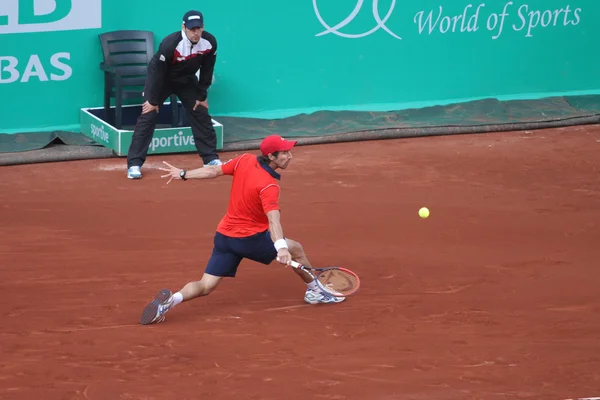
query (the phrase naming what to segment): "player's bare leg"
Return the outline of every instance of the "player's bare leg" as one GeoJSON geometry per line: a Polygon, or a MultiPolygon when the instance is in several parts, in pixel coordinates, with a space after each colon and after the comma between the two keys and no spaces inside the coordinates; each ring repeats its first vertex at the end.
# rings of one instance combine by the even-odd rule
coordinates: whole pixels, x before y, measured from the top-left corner
{"type": "Polygon", "coordinates": [[[218,285],[223,277],[207,274],[205,273],[200,281],[193,281],[186,284],[178,293],[180,293],[182,297],[181,301],[187,301],[198,297],[205,296],[211,293],[218,285]]]}
{"type": "MultiPolygon", "coordinates": [[[[307,257],[301,244],[295,241],[290,239],[286,239],[288,246],[288,250],[291,255],[293,260],[307,267],[311,267],[310,263],[307,257]]],[[[299,269],[293,268],[294,272],[295,272],[303,279],[305,283],[309,284],[314,280],[312,276],[304,271],[299,269]]]]}
{"type": "Polygon", "coordinates": [[[172,294],[170,290],[166,289],[162,289],[146,307],[142,313],[141,324],[145,325],[162,322],[165,318],[165,314],[171,309],[180,303],[195,298],[208,295],[217,287],[222,277],[211,275],[205,273],[200,281],[195,281],[187,283],[179,292],[172,294]]]}
{"type": "MultiPolygon", "coordinates": [[[[342,297],[334,297],[321,291],[311,275],[304,271],[296,268],[292,268],[303,280],[308,287],[304,297],[305,302],[309,304],[330,303],[337,303],[341,302],[346,298],[342,297]]],[[[301,244],[290,239],[286,239],[288,246],[288,250],[291,255],[293,260],[305,266],[310,268],[311,265],[307,257],[301,244]]]]}

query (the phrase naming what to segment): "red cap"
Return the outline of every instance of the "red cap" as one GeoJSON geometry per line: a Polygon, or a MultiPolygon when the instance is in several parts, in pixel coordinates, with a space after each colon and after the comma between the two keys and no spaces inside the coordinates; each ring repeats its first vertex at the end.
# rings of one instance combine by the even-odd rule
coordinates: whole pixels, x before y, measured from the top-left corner
{"type": "Polygon", "coordinates": [[[298,141],[292,140],[287,140],[278,135],[271,135],[262,140],[260,145],[260,149],[263,155],[267,155],[279,151],[288,151],[292,149],[297,142],[298,141]]]}

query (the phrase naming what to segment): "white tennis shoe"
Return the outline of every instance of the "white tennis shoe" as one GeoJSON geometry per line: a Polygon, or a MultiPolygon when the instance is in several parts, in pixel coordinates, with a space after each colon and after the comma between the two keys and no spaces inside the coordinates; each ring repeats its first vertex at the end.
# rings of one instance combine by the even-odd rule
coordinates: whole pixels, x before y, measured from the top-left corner
{"type": "Polygon", "coordinates": [[[141,320],[141,325],[146,325],[163,322],[165,318],[165,314],[172,308],[174,298],[173,300],[172,292],[168,289],[161,289],[155,297],[145,308],[142,313],[141,320]]]}
{"type": "Polygon", "coordinates": [[[130,179],[140,179],[142,178],[142,174],[141,169],[139,166],[133,166],[128,169],[127,176],[130,179]]]}
{"type": "Polygon", "coordinates": [[[204,165],[204,167],[213,166],[218,166],[223,164],[221,160],[219,159],[215,159],[204,165]]]}
{"type": "Polygon", "coordinates": [[[335,303],[339,303],[345,300],[345,297],[336,297],[323,292],[318,290],[307,289],[304,297],[304,301],[309,304],[322,304],[335,303]]]}

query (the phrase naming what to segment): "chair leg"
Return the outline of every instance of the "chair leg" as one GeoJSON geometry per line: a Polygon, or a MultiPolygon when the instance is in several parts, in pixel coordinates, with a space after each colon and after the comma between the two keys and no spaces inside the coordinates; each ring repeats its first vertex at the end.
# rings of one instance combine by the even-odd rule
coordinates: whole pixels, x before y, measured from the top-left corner
{"type": "Polygon", "coordinates": [[[104,90],[104,120],[108,123],[114,123],[111,113],[110,102],[111,94],[110,79],[107,73],[105,71],[104,90]]]}
{"type": "Polygon", "coordinates": [[[122,91],[120,86],[118,86],[116,91],[115,104],[115,121],[114,125],[116,129],[121,129],[122,125],[122,91]]]}
{"type": "Polygon", "coordinates": [[[110,112],[110,93],[109,93],[105,91],[104,96],[104,121],[108,123],[111,123],[110,112]]]}

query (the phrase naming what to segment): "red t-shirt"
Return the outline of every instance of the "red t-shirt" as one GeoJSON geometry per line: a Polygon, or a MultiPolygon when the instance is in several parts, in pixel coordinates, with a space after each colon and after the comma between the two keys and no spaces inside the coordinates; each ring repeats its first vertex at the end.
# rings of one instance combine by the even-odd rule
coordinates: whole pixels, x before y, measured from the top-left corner
{"type": "Polygon", "coordinates": [[[221,220],[217,228],[217,232],[230,237],[246,237],[268,230],[269,225],[266,213],[273,210],[279,210],[279,200],[280,188],[278,184],[279,175],[267,165],[259,163],[257,156],[245,153],[225,163],[221,167],[224,175],[233,175],[230,198],[227,213],[221,220]]]}

